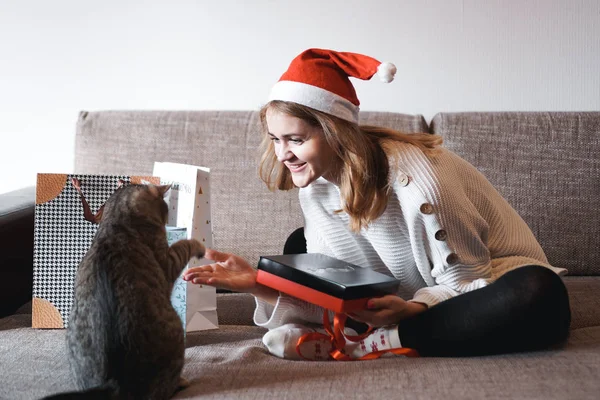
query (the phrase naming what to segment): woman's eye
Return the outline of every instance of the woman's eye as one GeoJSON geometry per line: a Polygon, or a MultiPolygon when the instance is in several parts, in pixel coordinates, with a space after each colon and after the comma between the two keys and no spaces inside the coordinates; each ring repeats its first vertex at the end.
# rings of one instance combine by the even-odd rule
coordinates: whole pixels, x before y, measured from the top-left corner
{"type": "Polygon", "coordinates": [[[270,140],[276,142],[280,141],[279,140],[278,138],[274,137],[270,137],[270,140]]]}
{"type": "Polygon", "coordinates": [[[301,139],[290,139],[289,141],[295,144],[299,144],[303,143],[303,140],[301,139]]]}

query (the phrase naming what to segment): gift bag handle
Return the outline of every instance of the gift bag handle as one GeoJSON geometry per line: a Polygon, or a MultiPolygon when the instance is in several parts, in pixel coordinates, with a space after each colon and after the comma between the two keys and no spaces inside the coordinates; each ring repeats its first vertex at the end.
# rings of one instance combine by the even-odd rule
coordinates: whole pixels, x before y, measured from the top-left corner
{"type": "MultiPolygon", "coordinates": [[[[78,178],[72,177],[71,182],[74,187],[79,194],[83,205],[84,213],[84,219],[94,224],[97,224],[101,221],[105,204],[103,204],[98,210],[96,214],[93,214],[87,201],[81,189],[81,182],[78,178]]],[[[119,178],[117,189],[123,186],[126,182],[119,178]]]]}

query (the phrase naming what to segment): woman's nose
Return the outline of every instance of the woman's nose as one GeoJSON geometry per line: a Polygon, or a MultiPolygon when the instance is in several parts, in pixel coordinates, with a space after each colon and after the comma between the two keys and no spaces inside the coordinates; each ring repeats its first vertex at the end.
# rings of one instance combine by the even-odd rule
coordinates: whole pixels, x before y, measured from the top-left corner
{"type": "Polygon", "coordinates": [[[280,145],[276,147],[276,153],[277,157],[280,162],[283,162],[293,157],[293,155],[289,149],[287,145],[281,144],[280,145]]]}

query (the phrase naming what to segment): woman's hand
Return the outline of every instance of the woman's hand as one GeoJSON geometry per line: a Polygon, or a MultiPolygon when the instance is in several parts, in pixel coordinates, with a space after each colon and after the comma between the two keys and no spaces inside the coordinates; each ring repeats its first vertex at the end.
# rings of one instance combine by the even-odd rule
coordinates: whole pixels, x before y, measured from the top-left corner
{"type": "Polygon", "coordinates": [[[215,250],[207,248],[204,257],[215,262],[211,264],[190,268],[184,272],[183,279],[198,284],[203,284],[223,289],[241,292],[253,292],[257,285],[256,281],[257,271],[251,267],[249,263],[241,257],[231,254],[219,252],[215,250]]]}
{"type": "Polygon", "coordinates": [[[367,309],[353,312],[348,314],[354,320],[365,323],[371,326],[376,327],[397,324],[403,319],[410,317],[426,310],[427,306],[423,304],[414,302],[408,302],[401,298],[395,295],[389,295],[382,297],[369,299],[367,305],[367,309]]]}

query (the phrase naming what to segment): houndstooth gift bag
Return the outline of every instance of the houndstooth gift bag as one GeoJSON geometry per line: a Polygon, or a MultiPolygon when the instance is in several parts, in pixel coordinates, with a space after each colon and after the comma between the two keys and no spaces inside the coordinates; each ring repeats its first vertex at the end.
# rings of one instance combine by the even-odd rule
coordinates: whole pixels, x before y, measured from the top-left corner
{"type": "Polygon", "coordinates": [[[160,184],[160,178],[152,177],[117,175],[78,175],[56,174],[37,174],[34,228],[32,328],[64,328],[68,326],[69,315],[73,300],[74,280],[79,263],[89,248],[94,237],[102,212],[104,203],[121,184],[144,183],[160,184]]]}

